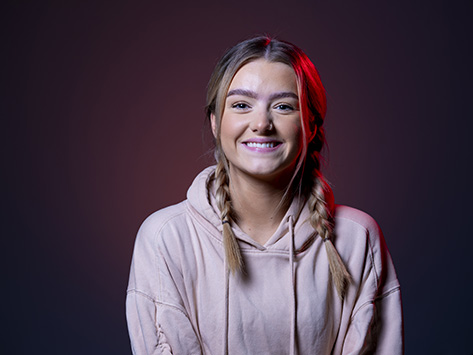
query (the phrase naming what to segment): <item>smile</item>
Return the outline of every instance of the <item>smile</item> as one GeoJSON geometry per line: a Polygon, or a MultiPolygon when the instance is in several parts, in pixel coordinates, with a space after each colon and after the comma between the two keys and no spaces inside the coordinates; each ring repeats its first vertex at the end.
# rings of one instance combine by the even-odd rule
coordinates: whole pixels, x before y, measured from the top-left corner
{"type": "Polygon", "coordinates": [[[245,143],[248,147],[255,148],[272,148],[279,144],[280,143],[274,142],[263,143],[251,142],[247,142],[245,143]]]}

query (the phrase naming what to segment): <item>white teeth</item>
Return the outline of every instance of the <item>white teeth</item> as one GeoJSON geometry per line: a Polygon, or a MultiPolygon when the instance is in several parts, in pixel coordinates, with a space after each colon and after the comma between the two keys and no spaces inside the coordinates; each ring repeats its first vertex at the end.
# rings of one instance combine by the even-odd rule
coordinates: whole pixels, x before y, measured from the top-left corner
{"type": "Polygon", "coordinates": [[[252,142],[248,142],[245,144],[249,147],[264,148],[270,148],[274,147],[274,143],[273,142],[267,143],[260,143],[252,142]]]}

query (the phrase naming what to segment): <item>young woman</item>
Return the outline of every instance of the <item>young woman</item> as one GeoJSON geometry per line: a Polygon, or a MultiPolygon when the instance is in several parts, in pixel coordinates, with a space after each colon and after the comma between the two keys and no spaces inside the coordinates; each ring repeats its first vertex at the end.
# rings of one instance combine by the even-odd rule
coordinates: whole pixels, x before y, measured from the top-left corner
{"type": "Polygon", "coordinates": [[[325,142],[323,124],[326,108],[325,92],[316,69],[304,53],[293,44],[265,37],[258,37],[240,43],[228,51],[216,66],[208,86],[207,113],[216,142],[215,153],[217,164],[206,169],[197,176],[189,190],[185,201],[154,213],[141,226],[136,241],[127,296],[127,317],[133,354],[402,354],[403,348],[400,288],[391,259],[380,230],[375,221],[364,213],[349,207],[334,205],[332,192],[320,172],[319,154],[325,142]]]}

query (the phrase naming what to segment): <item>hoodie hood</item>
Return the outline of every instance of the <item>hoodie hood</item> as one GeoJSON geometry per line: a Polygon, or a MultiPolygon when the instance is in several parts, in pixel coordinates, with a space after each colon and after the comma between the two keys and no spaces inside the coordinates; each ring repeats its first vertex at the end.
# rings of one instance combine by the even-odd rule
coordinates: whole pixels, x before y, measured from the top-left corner
{"type": "MultiPolygon", "coordinates": [[[[294,243],[295,254],[305,249],[308,243],[314,240],[316,233],[308,221],[309,215],[308,209],[304,207],[306,203],[305,199],[301,197],[295,196],[279,226],[275,232],[264,245],[258,243],[240,229],[238,225],[234,223],[232,227],[241,249],[256,249],[260,250],[273,249],[278,249],[282,251],[289,251],[289,242],[282,242],[283,237],[289,234],[290,228],[289,223],[292,223],[293,231],[295,236],[294,243]]],[[[216,166],[211,166],[202,171],[194,180],[187,193],[187,197],[190,208],[194,215],[200,222],[208,225],[217,232],[215,236],[222,239],[222,231],[223,229],[220,217],[220,211],[217,206],[214,184],[211,184],[210,189],[207,188],[209,178],[214,173],[216,166]]]]}

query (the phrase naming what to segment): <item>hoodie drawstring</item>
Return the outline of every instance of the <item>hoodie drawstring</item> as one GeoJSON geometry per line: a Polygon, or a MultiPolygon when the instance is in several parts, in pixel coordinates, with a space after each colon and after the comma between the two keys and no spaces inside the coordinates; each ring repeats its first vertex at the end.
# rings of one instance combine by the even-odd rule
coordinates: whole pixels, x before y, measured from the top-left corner
{"type": "Polygon", "coordinates": [[[291,280],[292,286],[291,285],[292,292],[291,323],[290,348],[290,352],[289,350],[290,355],[295,355],[296,337],[296,304],[296,291],[295,286],[296,288],[294,257],[294,232],[293,217],[289,215],[289,233],[290,231],[289,259],[291,274],[291,280]]]}
{"type": "Polygon", "coordinates": [[[224,314],[224,331],[223,348],[223,352],[221,352],[225,355],[228,355],[228,342],[229,320],[229,275],[230,271],[228,270],[226,257],[225,259],[224,257],[224,278],[225,288],[224,305],[225,309],[224,314]]]}

